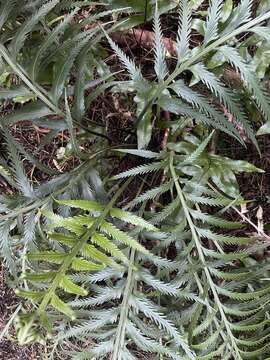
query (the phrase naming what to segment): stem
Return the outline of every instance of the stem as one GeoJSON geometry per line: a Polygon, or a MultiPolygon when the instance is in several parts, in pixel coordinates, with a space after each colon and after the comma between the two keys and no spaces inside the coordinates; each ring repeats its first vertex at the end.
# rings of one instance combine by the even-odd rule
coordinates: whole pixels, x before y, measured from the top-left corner
{"type": "Polygon", "coordinates": [[[0,336],[0,341],[2,341],[7,333],[14,320],[22,307],[22,304],[19,304],[14,312],[7,323],[3,330],[1,331],[0,336]]]}
{"type": "MultiPolygon", "coordinates": [[[[128,304],[130,295],[134,288],[134,266],[136,250],[132,249],[131,250],[129,261],[130,261],[128,271],[127,279],[123,295],[123,299],[121,304],[121,308],[120,317],[117,330],[116,337],[114,344],[114,348],[111,360],[121,360],[121,352],[125,344],[126,326],[128,316],[129,312],[129,308],[128,304]]],[[[145,209],[145,203],[141,208],[139,213],[141,217],[145,209]]],[[[143,183],[142,183],[137,193],[137,197],[139,195],[143,187],[143,183]]]]}
{"type": "Polygon", "coordinates": [[[212,292],[220,314],[226,329],[231,341],[231,344],[235,352],[236,358],[240,360],[243,358],[241,356],[230,327],[229,321],[228,321],[223,309],[222,304],[217,293],[215,284],[212,279],[210,272],[206,264],[205,257],[202,248],[199,236],[197,232],[189,211],[184,195],[179,183],[177,175],[175,171],[173,163],[174,158],[174,154],[175,153],[171,152],[170,157],[170,170],[175,184],[176,190],[183,208],[184,213],[191,231],[192,237],[195,242],[196,247],[198,252],[199,258],[203,265],[204,271],[211,290],[212,292]]]}
{"type": "Polygon", "coordinates": [[[123,298],[121,305],[120,320],[119,318],[118,329],[116,336],[116,339],[114,345],[114,350],[112,356],[112,360],[121,360],[121,352],[124,346],[126,326],[127,318],[129,309],[128,304],[130,295],[133,289],[133,279],[134,281],[133,267],[135,256],[135,251],[133,248],[131,251],[129,269],[128,267],[128,272],[126,284],[124,291],[123,298]]]}
{"type": "Polygon", "coordinates": [[[45,96],[44,91],[44,89],[41,90],[38,85],[35,85],[27,76],[21,66],[14,62],[8,52],[4,45],[0,44],[0,53],[4,59],[11,68],[21,79],[36,95],[42,101],[55,113],[62,116],[65,116],[63,112],[55,105],[54,105],[50,99],[49,99],[47,93],[45,96]]]}

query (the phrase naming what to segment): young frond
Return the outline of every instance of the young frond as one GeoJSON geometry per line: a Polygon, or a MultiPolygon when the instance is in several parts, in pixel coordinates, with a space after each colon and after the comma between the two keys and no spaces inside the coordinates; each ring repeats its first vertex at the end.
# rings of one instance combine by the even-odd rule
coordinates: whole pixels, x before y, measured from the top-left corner
{"type": "Polygon", "coordinates": [[[5,264],[12,275],[16,277],[17,275],[17,267],[16,262],[12,248],[12,246],[10,234],[10,230],[11,224],[8,222],[4,223],[0,223],[0,251],[1,257],[3,257],[5,264]]]}
{"type": "Polygon", "coordinates": [[[231,32],[241,25],[251,20],[252,12],[252,5],[253,1],[251,0],[241,0],[241,2],[234,10],[233,15],[230,20],[228,24],[222,34],[227,34],[231,32]]]}
{"type": "Polygon", "coordinates": [[[18,189],[19,189],[24,196],[31,199],[35,199],[36,197],[35,193],[31,184],[27,177],[18,152],[16,148],[13,144],[13,142],[11,136],[7,130],[4,133],[5,139],[11,162],[11,168],[15,177],[18,189]]]}
{"type": "Polygon", "coordinates": [[[205,25],[204,44],[206,45],[217,38],[218,34],[218,28],[219,22],[221,15],[221,11],[223,2],[220,0],[212,0],[210,6],[208,10],[208,15],[207,20],[205,25]]]}
{"type": "Polygon", "coordinates": [[[156,162],[144,165],[139,166],[130,170],[128,170],[117,175],[113,177],[113,180],[117,180],[122,178],[134,176],[139,175],[143,175],[152,172],[156,172],[166,167],[167,162],[165,161],[159,161],[161,162],[156,162]]]}
{"type": "Polygon", "coordinates": [[[185,61],[188,56],[189,52],[189,46],[191,31],[191,25],[192,17],[190,5],[188,0],[182,0],[180,1],[179,22],[178,30],[177,43],[177,47],[178,63],[185,61]]]}
{"type": "Polygon", "coordinates": [[[128,57],[119,47],[109,36],[104,30],[104,32],[106,37],[111,47],[119,58],[122,63],[125,67],[129,73],[131,77],[134,82],[138,83],[141,81],[143,81],[143,78],[140,69],[135,65],[134,61],[128,58],[128,57]]]}
{"type": "MultiPolygon", "coordinates": [[[[187,117],[195,120],[199,123],[202,123],[213,128],[218,129],[236,138],[239,142],[243,144],[243,140],[235,128],[232,123],[231,123],[221,114],[212,106],[209,110],[207,102],[205,105],[212,115],[217,113],[217,118],[213,118],[213,117],[203,113],[202,111],[199,111],[192,106],[182,101],[178,98],[166,96],[165,95],[159,98],[158,103],[161,107],[161,108],[165,110],[179,115],[183,115],[187,117]]],[[[200,100],[204,97],[200,96],[200,100]]],[[[194,97],[190,100],[194,101],[194,97]]]]}
{"type": "Polygon", "coordinates": [[[241,108],[241,107],[237,102],[237,100],[229,90],[225,88],[225,87],[219,79],[202,64],[198,63],[192,67],[192,71],[215,95],[228,110],[235,118],[243,128],[248,137],[249,137],[257,147],[257,141],[255,137],[254,132],[249,121],[247,117],[241,108]]]}
{"type": "Polygon", "coordinates": [[[158,7],[158,3],[156,0],[156,5],[154,17],[154,22],[155,44],[155,48],[154,46],[155,54],[155,71],[159,81],[163,81],[167,74],[167,68],[165,56],[165,49],[162,40],[162,33],[159,15],[158,7]]]}
{"type": "Polygon", "coordinates": [[[249,91],[253,94],[255,102],[256,102],[259,108],[262,112],[265,118],[269,121],[270,119],[270,104],[268,98],[267,92],[266,91],[256,78],[252,70],[248,64],[244,62],[244,61],[236,49],[228,46],[223,46],[218,50],[223,54],[227,61],[233,65],[240,73],[243,80],[249,91]]]}

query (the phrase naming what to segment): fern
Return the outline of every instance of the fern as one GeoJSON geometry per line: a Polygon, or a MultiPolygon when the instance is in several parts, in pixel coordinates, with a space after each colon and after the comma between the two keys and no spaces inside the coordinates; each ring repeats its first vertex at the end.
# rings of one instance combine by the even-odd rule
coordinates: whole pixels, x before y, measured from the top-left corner
{"type": "Polygon", "coordinates": [[[270,121],[269,103],[267,91],[254,72],[252,58],[259,39],[269,43],[267,22],[270,16],[266,6],[258,16],[252,18],[252,1],[242,0],[236,5],[215,0],[211,1],[206,16],[204,11],[197,14],[193,3],[186,0],[168,2],[110,1],[100,4],[90,1],[0,1],[0,54],[4,80],[0,95],[3,106],[1,129],[6,151],[0,156],[0,173],[11,189],[12,194],[0,196],[0,245],[1,255],[20,296],[25,299],[25,308],[16,319],[15,328],[20,345],[48,341],[56,349],[73,348],[64,355],[76,359],[110,358],[114,360],[136,359],[143,356],[152,359],[265,359],[269,354],[269,267],[267,255],[261,262],[256,260],[257,253],[267,249],[268,243],[258,243],[254,237],[249,236],[243,224],[232,219],[234,207],[245,204],[238,187],[237,176],[240,172],[262,172],[253,165],[214,153],[209,148],[218,130],[236,139],[244,146],[242,130],[258,149],[258,145],[246,104],[253,102],[265,120],[270,121]],[[152,59],[154,77],[150,77],[131,56],[127,56],[111,35],[114,31],[127,30],[153,19],[154,41],[152,59]],[[137,147],[126,145],[129,135],[122,142],[110,137],[115,128],[96,109],[102,100],[113,96],[124,100],[129,112],[131,134],[137,132],[137,147]],[[63,175],[37,159],[38,150],[62,133],[68,141],[64,155],[76,160],[75,168],[63,175]],[[39,148],[32,154],[12,136],[11,127],[23,121],[48,129],[50,133],[42,138],[39,148]],[[175,57],[175,61],[168,61],[160,15],[178,7],[179,14],[175,57]],[[232,89],[224,83],[221,75],[227,63],[236,69],[251,97],[242,102],[247,95],[241,87],[232,89]],[[24,167],[24,159],[51,179],[41,184],[30,181],[24,167]],[[120,156],[126,165],[125,158],[139,157],[139,166],[120,167],[124,170],[111,178],[115,157],[120,156]],[[193,41],[193,27],[202,23],[200,45],[193,41]],[[112,50],[119,60],[116,73],[107,57],[112,50]],[[164,141],[159,137],[165,129],[164,141]],[[231,5],[231,14],[224,17],[231,5]],[[228,118],[228,112],[233,118],[232,123],[228,118]],[[88,11],[86,18],[79,19],[88,11]]]}
{"type": "Polygon", "coordinates": [[[239,70],[241,76],[249,90],[253,93],[255,100],[266,119],[269,120],[269,103],[266,94],[266,92],[257,81],[248,65],[245,64],[235,49],[225,46],[227,47],[221,47],[220,51],[221,51],[228,61],[239,70]]]}
{"type": "Polygon", "coordinates": [[[212,41],[216,39],[218,35],[218,24],[220,19],[222,2],[219,0],[213,0],[210,7],[208,11],[209,14],[205,25],[204,43],[207,44],[212,41]]]}
{"type": "Polygon", "coordinates": [[[40,7],[36,14],[25,21],[25,22],[20,28],[14,38],[10,46],[15,56],[17,55],[24,44],[26,37],[29,32],[33,30],[33,27],[55,7],[59,1],[60,0],[51,0],[46,3],[40,7]]]}
{"type": "Polygon", "coordinates": [[[158,4],[156,1],[156,6],[154,20],[155,45],[155,71],[157,75],[159,81],[165,80],[164,79],[167,73],[167,68],[165,60],[165,51],[164,46],[162,42],[162,34],[160,21],[159,16],[158,8],[158,4]]]}
{"type": "Polygon", "coordinates": [[[187,56],[189,52],[189,45],[191,30],[191,11],[189,3],[187,0],[182,0],[180,3],[180,9],[179,24],[178,28],[177,47],[178,63],[183,62],[187,56]]]}
{"type": "MultiPolygon", "coordinates": [[[[177,294],[175,285],[183,287],[187,282],[189,288],[198,293],[201,300],[196,300],[196,305],[191,312],[188,330],[192,348],[200,358],[212,358],[218,354],[228,355],[232,353],[240,360],[249,347],[258,347],[257,353],[264,352],[265,348],[248,336],[241,346],[235,333],[234,322],[227,312],[227,302],[234,301],[233,305],[235,309],[241,309],[243,301],[248,301],[257,298],[257,303],[247,305],[251,322],[255,320],[252,315],[260,310],[260,305],[265,302],[264,294],[268,291],[266,286],[255,292],[248,292],[244,290],[250,283],[251,287],[256,276],[244,266],[236,272],[219,271],[220,267],[225,268],[233,258],[239,260],[256,251],[257,247],[251,245],[249,252],[236,252],[230,255],[224,253],[224,244],[233,244],[239,246],[243,244],[252,244],[253,240],[248,237],[244,238],[226,235],[215,232],[213,228],[227,229],[240,228],[241,224],[226,221],[216,215],[203,214],[199,208],[200,203],[218,206],[230,206],[231,200],[220,195],[207,186],[207,177],[201,177],[201,186],[183,179],[182,170],[188,165],[198,169],[192,174],[197,180],[200,166],[207,166],[205,162],[200,163],[200,159],[205,157],[205,146],[200,145],[201,149],[197,148],[184,156],[188,159],[193,159],[192,163],[185,161],[178,162],[179,155],[170,152],[170,170],[166,169],[167,177],[171,178],[170,186],[166,190],[175,196],[163,215],[163,211],[152,218],[155,224],[157,219],[166,226],[168,233],[168,226],[174,223],[173,219],[179,217],[184,220],[184,225],[189,231],[183,241],[176,230],[175,242],[182,241],[183,250],[181,246],[176,258],[180,262],[179,273],[176,277],[171,297],[181,297],[182,289],[177,294]],[[215,250],[211,251],[206,248],[204,238],[212,242],[215,250]],[[211,328],[211,336],[202,340],[202,331],[211,328]],[[227,283],[221,287],[216,282],[216,277],[227,283]],[[208,324],[201,322],[206,318],[211,318],[208,324]],[[189,266],[193,267],[193,274],[191,278],[189,266]],[[213,293],[213,300],[207,293],[213,293]],[[193,255],[194,247],[197,255],[193,255]],[[184,265],[183,260],[189,261],[184,265]],[[194,210],[194,205],[199,210],[194,210]],[[201,339],[198,344],[196,339],[201,339]],[[225,296],[226,300],[220,295],[225,296]]],[[[162,284],[152,282],[152,287],[166,293],[168,289],[163,288],[162,284]]],[[[186,294],[185,299],[197,299],[191,294],[186,294]]],[[[143,197],[149,200],[155,196],[152,191],[153,197],[143,197]]],[[[187,147],[182,146],[183,151],[187,151],[187,147]]],[[[183,310],[180,305],[180,317],[183,310]]],[[[132,202],[132,206],[136,203],[137,199],[132,202]]],[[[206,138],[206,144],[210,140],[206,138]]]]}
{"type": "MultiPolygon", "coordinates": [[[[68,272],[71,268],[77,271],[94,271],[103,269],[107,266],[112,266],[120,270],[119,265],[103,251],[107,251],[121,260],[125,259],[124,255],[113,244],[105,246],[110,243],[107,236],[100,235],[100,231],[108,234],[111,238],[139,251],[148,252],[127,234],[105,221],[105,217],[112,211],[117,211],[111,208],[114,198],[107,206],[101,207],[102,210],[99,216],[89,217],[82,217],[79,224],[76,218],[61,218],[60,216],[48,215],[52,222],[49,226],[51,232],[59,228],[67,229],[70,235],[62,235],[58,233],[49,234],[50,239],[63,245],[70,250],[65,251],[49,251],[37,252],[28,254],[28,259],[32,261],[38,261],[57,264],[60,266],[58,270],[54,270],[53,273],[44,272],[34,276],[30,273],[23,274],[24,279],[34,282],[41,281],[48,275],[51,282],[46,290],[46,295],[42,298],[44,292],[36,291],[17,290],[18,294],[27,298],[41,300],[38,306],[37,314],[40,317],[44,316],[46,309],[49,305],[74,320],[76,315],[72,310],[69,305],[64,302],[56,292],[59,288],[68,293],[82,296],[86,296],[89,292],[79,286],[70,279],[68,272]],[[104,249],[102,252],[98,248],[104,249]]],[[[92,212],[100,208],[97,203],[84,201],[71,201],[71,206],[82,207],[92,212]]],[[[60,201],[60,204],[68,206],[68,201],[60,201]]],[[[143,222],[144,227],[147,222],[143,222]]]]}

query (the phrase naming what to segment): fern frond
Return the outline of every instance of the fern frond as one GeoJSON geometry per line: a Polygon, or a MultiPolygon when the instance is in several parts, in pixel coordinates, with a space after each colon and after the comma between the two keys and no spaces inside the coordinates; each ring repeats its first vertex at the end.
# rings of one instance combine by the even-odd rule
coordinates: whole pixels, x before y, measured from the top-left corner
{"type": "Polygon", "coordinates": [[[27,177],[20,158],[16,148],[12,145],[11,136],[8,132],[9,131],[5,130],[4,135],[6,139],[6,143],[11,161],[12,161],[11,168],[15,177],[18,188],[26,198],[35,199],[36,197],[34,190],[27,177]]]}
{"type": "Polygon", "coordinates": [[[252,140],[254,144],[258,147],[257,141],[255,137],[254,132],[248,119],[241,108],[238,104],[232,93],[227,89],[224,86],[216,77],[213,73],[208,70],[204,65],[199,63],[199,64],[194,65],[191,69],[196,75],[215,95],[236,119],[241,125],[245,131],[248,137],[252,140]]]}
{"type": "MultiPolygon", "coordinates": [[[[232,124],[228,122],[228,120],[222,116],[217,117],[218,121],[217,121],[201,112],[194,110],[194,108],[183,102],[178,98],[170,97],[164,95],[158,99],[158,103],[163,110],[168,111],[174,114],[183,115],[187,117],[195,120],[213,128],[219,129],[224,132],[234,137],[241,143],[243,143],[243,139],[241,138],[236,130],[232,124]]],[[[211,112],[218,113],[215,109],[212,109],[211,112]]]]}
{"type": "Polygon", "coordinates": [[[155,72],[157,76],[159,81],[163,81],[167,74],[167,68],[165,56],[165,49],[162,40],[162,33],[159,15],[158,7],[158,3],[156,0],[156,4],[154,18],[154,25],[155,41],[155,45],[154,49],[155,53],[155,72]]]}
{"type": "Polygon", "coordinates": [[[178,30],[177,43],[177,47],[178,63],[185,61],[189,53],[189,46],[191,31],[191,19],[192,21],[191,13],[191,9],[188,0],[181,0],[180,2],[179,21],[178,30]]]}
{"type": "Polygon", "coordinates": [[[172,182],[168,182],[166,183],[161,185],[157,187],[147,191],[144,193],[140,195],[129,203],[126,207],[127,208],[132,208],[141,203],[145,201],[151,200],[155,198],[157,196],[167,192],[171,189],[172,185],[172,182]]]}
{"type": "Polygon", "coordinates": [[[148,300],[145,299],[143,300],[137,298],[133,298],[129,301],[131,301],[131,306],[135,308],[137,311],[141,311],[145,316],[149,318],[168,333],[175,341],[185,352],[188,355],[189,359],[195,359],[193,352],[190,349],[171,322],[166,319],[163,314],[159,313],[154,304],[148,300]]]}
{"type": "Polygon", "coordinates": [[[4,223],[0,223],[0,249],[1,257],[3,257],[5,264],[12,275],[16,277],[17,275],[17,270],[16,259],[13,252],[10,234],[10,230],[11,224],[8,222],[4,223]]]}
{"type": "Polygon", "coordinates": [[[52,87],[52,96],[56,104],[60,98],[62,94],[64,88],[65,82],[76,59],[80,52],[84,46],[87,46],[87,44],[95,34],[97,31],[97,29],[94,29],[80,41],[74,44],[72,44],[72,48],[70,49],[70,53],[68,58],[62,58],[62,61],[59,61],[58,66],[58,71],[52,87]]]}
{"type": "Polygon", "coordinates": [[[249,65],[245,63],[239,54],[236,49],[228,46],[224,46],[220,48],[220,52],[223,54],[227,61],[233,65],[239,72],[245,84],[254,97],[254,99],[264,116],[269,122],[270,119],[270,106],[266,91],[262,86],[257,80],[252,71],[249,65]]]}
{"type": "Polygon", "coordinates": [[[65,16],[63,20],[55,27],[51,33],[49,33],[45,40],[41,45],[36,54],[33,62],[31,65],[31,77],[34,82],[36,80],[39,71],[39,67],[41,63],[43,58],[50,47],[54,42],[57,42],[59,35],[63,33],[66,29],[70,23],[74,16],[78,11],[76,8],[75,10],[65,16]]]}
{"type": "Polygon", "coordinates": [[[219,21],[221,16],[222,2],[221,0],[212,0],[210,6],[208,10],[208,16],[205,25],[204,44],[206,45],[217,38],[218,34],[218,27],[219,21]]]}
{"type": "Polygon", "coordinates": [[[160,162],[159,162],[143,165],[137,167],[130,170],[125,171],[113,177],[113,180],[117,180],[122,178],[134,176],[139,175],[143,175],[152,172],[156,172],[162,169],[166,163],[166,161],[160,162]]]}
{"type": "Polygon", "coordinates": [[[129,73],[132,79],[135,83],[140,83],[138,82],[143,81],[143,78],[140,70],[131,59],[130,60],[127,56],[112,39],[108,36],[106,32],[104,32],[107,39],[111,47],[119,58],[122,63],[125,67],[129,73]]]}
{"type": "Polygon", "coordinates": [[[2,1],[4,2],[1,3],[0,12],[0,28],[1,30],[3,26],[8,18],[10,13],[11,13],[17,2],[17,0],[11,0],[7,2],[2,1]]]}
{"type": "Polygon", "coordinates": [[[14,37],[13,41],[12,41],[10,46],[15,57],[17,56],[20,50],[23,46],[25,42],[27,36],[29,32],[31,32],[36,24],[50,12],[59,2],[59,0],[50,0],[41,6],[34,16],[32,16],[27,20],[25,22],[14,37]]]}
{"type": "Polygon", "coordinates": [[[225,29],[222,34],[227,34],[231,32],[241,25],[251,20],[252,10],[252,0],[241,0],[241,2],[234,10],[233,15],[225,29]]]}

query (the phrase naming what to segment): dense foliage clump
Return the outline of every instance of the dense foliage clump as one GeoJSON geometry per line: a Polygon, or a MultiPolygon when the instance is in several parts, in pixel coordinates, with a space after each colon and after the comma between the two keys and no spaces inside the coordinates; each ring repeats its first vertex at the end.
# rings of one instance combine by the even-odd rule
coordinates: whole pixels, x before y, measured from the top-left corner
{"type": "MultiPolygon", "coordinates": [[[[1,99],[2,103],[1,131],[3,150],[0,160],[0,173],[9,190],[0,197],[0,249],[11,283],[22,300],[22,310],[13,317],[19,344],[45,343],[52,348],[51,359],[56,359],[56,352],[73,359],[102,359],[108,356],[113,360],[148,359],[266,359],[270,356],[269,337],[269,266],[267,256],[257,257],[268,246],[246,232],[239,208],[247,205],[239,190],[237,174],[263,171],[245,161],[231,159],[215,151],[222,138],[235,140],[244,148],[249,141],[260,155],[258,136],[270,133],[270,101],[265,82],[270,61],[263,53],[269,51],[270,2],[262,1],[258,4],[249,0],[175,1],[78,1],[58,0],[42,1],[2,0],[0,10],[1,99]],[[135,56],[122,50],[121,39],[136,31],[142,33],[136,46],[141,51],[149,46],[144,40],[144,29],[150,38],[150,64],[144,65],[144,55],[135,56]],[[17,126],[29,126],[41,134],[35,150],[31,151],[16,134],[17,126]],[[164,22],[172,24],[174,39],[163,34],[164,22]],[[53,162],[45,161],[39,155],[45,148],[52,152],[53,162]],[[107,108],[112,99],[117,112],[117,123],[107,108]],[[235,83],[226,78],[228,71],[234,74],[235,83]]],[[[250,222],[260,236],[269,239],[263,230],[250,222]]]]}

